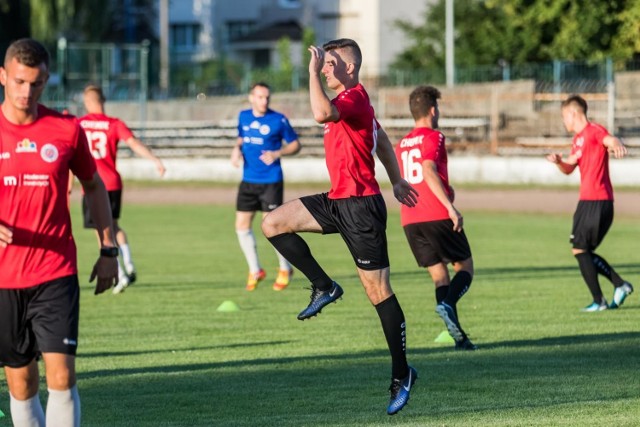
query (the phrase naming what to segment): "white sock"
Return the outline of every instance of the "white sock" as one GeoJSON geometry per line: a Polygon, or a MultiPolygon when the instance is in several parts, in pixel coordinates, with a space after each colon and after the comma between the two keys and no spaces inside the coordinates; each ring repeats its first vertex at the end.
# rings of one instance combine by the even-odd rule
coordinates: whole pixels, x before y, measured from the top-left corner
{"type": "Polygon", "coordinates": [[[260,271],[261,267],[259,262],[255,238],[251,229],[247,230],[236,230],[241,249],[244,254],[249,267],[250,273],[256,273],[260,271]]]}
{"type": "Polygon", "coordinates": [[[39,398],[39,394],[37,392],[36,395],[29,399],[25,400],[17,400],[14,396],[10,394],[10,408],[12,420],[15,427],[45,427],[45,415],[39,398]]]}
{"type": "Polygon", "coordinates": [[[282,270],[289,271],[292,269],[290,264],[284,256],[282,256],[276,249],[276,253],[278,257],[279,263],[279,269],[282,270]]]}
{"type": "Polygon", "coordinates": [[[123,268],[119,259],[117,259],[118,271],[118,277],[119,281],[122,280],[127,277],[127,276],[123,268]]]}
{"type": "Polygon", "coordinates": [[[77,386],[73,386],[71,389],[62,391],[49,389],[49,395],[46,414],[46,427],[76,427],[80,426],[81,411],[79,395],[77,390],[77,386]]]}
{"type": "Polygon", "coordinates": [[[132,259],[131,252],[128,244],[124,243],[126,244],[123,244],[119,245],[120,252],[121,252],[125,268],[127,272],[127,273],[131,273],[134,269],[134,267],[132,259]]]}

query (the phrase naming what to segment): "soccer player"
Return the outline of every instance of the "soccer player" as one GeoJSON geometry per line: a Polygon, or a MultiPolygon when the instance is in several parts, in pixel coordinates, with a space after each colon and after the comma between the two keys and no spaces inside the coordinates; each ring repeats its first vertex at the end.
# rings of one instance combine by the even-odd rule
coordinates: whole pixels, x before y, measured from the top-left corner
{"type": "Polygon", "coordinates": [[[409,399],[410,390],[417,377],[417,371],[406,363],[405,319],[399,303],[391,287],[386,235],[386,207],[374,174],[374,153],[377,153],[391,180],[395,197],[401,202],[411,206],[415,204],[417,193],[400,175],[392,146],[386,134],[379,126],[367,93],[358,78],[363,58],[359,47],[352,39],[337,39],[324,44],[322,48],[310,45],[309,84],[311,108],[316,121],[324,125],[324,142],[331,187],[328,193],[307,196],[288,202],[264,217],[262,225],[263,232],[276,249],[310,280],[312,285],[310,304],[297,316],[300,321],[316,315],[328,304],[334,302],[343,295],[343,289],[318,264],[305,241],[299,236],[298,232],[339,233],[345,242],[355,262],[359,276],[368,297],[377,310],[391,355],[392,369],[391,398],[386,413],[393,415],[402,409],[409,399]],[[336,97],[330,100],[321,84],[320,72],[324,75],[328,88],[336,93],[336,97]]]}
{"type": "MultiPolygon", "coordinates": [[[[232,150],[231,161],[234,168],[243,164],[243,176],[237,194],[235,227],[239,243],[249,267],[249,271],[246,287],[246,291],[254,291],[259,282],[267,276],[260,264],[256,246],[256,240],[252,230],[252,222],[257,210],[263,211],[263,216],[283,204],[283,174],[280,160],[283,156],[296,154],[301,147],[296,133],[284,115],[269,108],[270,96],[270,87],[265,83],[261,82],[253,85],[249,93],[249,100],[251,108],[240,112],[238,120],[238,134],[237,143],[232,150]]],[[[281,254],[276,251],[279,261],[279,271],[273,286],[273,290],[280,291],[288,286],[292,272],[290,264],[281,254]]]]}
{"type": "Polygon", "coordinates": [[[460,326],[456,304],[469,289],[474,274],[473,261],[469,244],[463,229],[463,217],[453,204],[454,192],[448,181],[447,154],[444,135],[437,130],[439,115],[438,100],[441,96],[440,92],[433,86],[419,86],[410,93],[409,104],[410,110],[415,122],[415,128],[397,144],[395,151],[402,175],[421,195],[415,207],[401,206],[401,222],[410,247],[419,266],[426,267],[435,285],[436,311],[445,323],[450,334],[455,339],[455,350],[473,350],[477,349],[460,326]],[[450,279],[448,263],[452,265],[455,275],[450,279]]]}
{"type": "Polygon", "coordinates": [[[100,256],[93,268],[90,281],[97,277],[96,295],[112,287],[117,279],[116,247],[106,190],[97,172],[84,133],[73,116],[62,115],[37,103],[49,78],[49,54],[39,42],[31,39],[20,39],[10,44],[0,70],[0,82],[4,87],[4,101],[0,108],[0,365],[4,367],[10,398],[11,417],[15,426],[43,426],[47,425],[80,426],[80,402],[76,385],[75,358],[78,336],[79,290],[75,244],[73,240],[67,200],[67,189],[70,169],[79,179],[98,227],[101,243],[100,256]],[[37,360],[41,357],[44,361],[48,394],[46,418],[39,398],[39,373],[37,360]]]}
{"type": "Polygon", "coordinates": [[[593,297],[593,302],[581,310],[591,312],[620,307],[633,291],[632,285],[620,277],[604,258],[594,252],[601,242],[612,224],[614,215],[613,190],[609,175],[609,152],[616,158],[622,158],[627,154],[627,150],[621,140],[611,135],[603,126],[587,120],[587,103],[580,95],[572,95],[560,104],[565,129],[574,134],[570,155],[564,160],[561,153],[548,154],[547,159],[556,165],[561,172],[568,175],[578,167],[580,171],[580,190],[579,201],[573,219],[573,227],[570,240],[573,246],[572,254],[576,257],[583,278],[593,297]],[[602,275],[612,282],[615,289],[610,306],[604,297],[599,283],[598,274],[602,275]]]}
{"type": "MultiPolygon", "coordinates": [[[[164,176],[165,168],[161,160],[151,153],[149,149],[135,137],[129,129],[121,120],[106,115],[104,105],[106,100],[101,88],[93,85],[88,85],[83,92],[83,100],[87,114],[79,119],[81,126],[85,132],[100,175],[108,191],[117,243],[123,258],[124,269],[118,261],[119,279],[118,283],[113,289],[113,293],[118,294],[124,291],[129,284],[135,282],[137,276],[126,233],[119,225],[119,221],[121,208],[123,183],[120,175],[116,168],[117,144],[122,140],[134,153],[154,162],[159,175],[164,176]]],[[[86,197],[82,200],[84,224],[85,228],[95,228],[95,223],[88,208],[86,197]]]]}

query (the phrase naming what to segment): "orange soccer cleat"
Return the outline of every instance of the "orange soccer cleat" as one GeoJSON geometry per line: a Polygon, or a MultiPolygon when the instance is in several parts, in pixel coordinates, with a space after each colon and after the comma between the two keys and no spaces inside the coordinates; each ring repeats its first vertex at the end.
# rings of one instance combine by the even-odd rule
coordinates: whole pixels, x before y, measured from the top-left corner
{"type": "Polygon", "coordinates": [[[266,272],[262,269],[261,269],[256,273],[249,273],[246,286],[246,290],[249,291],[254,291],[260,281],[264,280],[266,276],[266,272]]]}
{"type": "Polygon", "coordinates": [[[293,274],[293,270],[284,270],[280,269],[278,275],[273,285],[273,289],[276,291],[280,291],[285,289],[289,285],[290,279],[293,274]]]}

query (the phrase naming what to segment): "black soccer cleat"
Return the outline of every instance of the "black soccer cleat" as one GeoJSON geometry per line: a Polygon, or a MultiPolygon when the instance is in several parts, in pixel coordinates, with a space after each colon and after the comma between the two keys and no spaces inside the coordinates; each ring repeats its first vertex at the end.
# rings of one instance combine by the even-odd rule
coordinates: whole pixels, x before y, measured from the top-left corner
{"type": "Polygon", "coordinates": [[[400,411],[408,402],[410,397],[410,392],[418,376],[415,368],[409,366],[409,374],[404,379],[393,379],[389,388],[390,395],[390,401],[387,410],[388,415],[394,415],[400,411]]]}
{"type": "Polygon", "coordinates": [[[343,289],[335,282],[333,282],[332,286],[329,290],[321,291],[313,287],[312,290],[309,305],[297,315],[298,320],[304,320],[319,314],[324,307],[342,297],[343,293],[343,289]]]}
{"type": "Polygon", "coordinates": [[[465,335],[464,339],[459,342],[456,341],[455,346],[455,350],[458,351],[474,351],[478,349],[478,346],[472,343],[469,338],[465,335]]]}

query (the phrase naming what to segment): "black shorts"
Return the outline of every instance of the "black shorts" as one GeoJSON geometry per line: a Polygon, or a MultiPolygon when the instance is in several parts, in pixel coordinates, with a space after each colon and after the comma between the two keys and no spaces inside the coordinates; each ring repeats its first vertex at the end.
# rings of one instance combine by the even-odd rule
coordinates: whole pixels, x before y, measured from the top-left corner
{"type": "Polygon", "coordinates": [[[19,368],[27,365],[42,352],[75,355],[77,347],[79,312],[79,287],[77,275],[71,275],[25,289],[0,289],[0,366],[19,368]]]}
{"type": "Polygon", "coordinates": [[[361,197],[353,197],[342,199],[329,199],[327,193],[302,197],[300,200],[320,225],[324,234],[330,234],[339,233],[345,242],[358,268],[365,270],[379,270],[389,267],[389,260],[387,247],[386,228],[387,214],[385,202],[381,195],[376,195],[361,197]]]}
{"type": "Polygon", "coordinates": [[[464,231],[457,232],[453,230],[453,222],[449,219],[444,220],[433,221],[404,225],[404,230],[410,247],[419,266],[422,267],[427,267],[442,263],[447,264],[453,262],[458,262],[463,261],[471,257],[471,250],[466,236],[464,231]]]}
{"type": "Polygon", "coordinates": [[[251,212],[257,211],[270,212],[274,210],[278,207],[283,204],[283,191],[284,186],[282,181],[277,183],[261,184],[250,183],[242,181],[239,186],[236,204],[236,211],[251,212]]]}
{"type": "MultiPolygon", "coordinates": [[[[112,214],[112,219],[116,220],[120,218],[121,205],[122,199],[122,190],[116,190],[112,191],[108,191],[108,195],[112,214]]],[[[82,207],[84,224],[84,228],[96,228],[96,224],[92,219],[90,213],[89,207],[85,196],[82,196],[82,207]]]]}
{"type": "Polygon", "coordinates": [[[595,250],[602,241],[612,224],[614,213],[613,200],[588,201],[580,200],[574,213],[572,233],[570,237],[570,241],[575,249],[580,249],[590,251],[595,250]]]}

